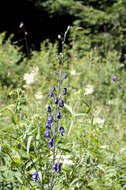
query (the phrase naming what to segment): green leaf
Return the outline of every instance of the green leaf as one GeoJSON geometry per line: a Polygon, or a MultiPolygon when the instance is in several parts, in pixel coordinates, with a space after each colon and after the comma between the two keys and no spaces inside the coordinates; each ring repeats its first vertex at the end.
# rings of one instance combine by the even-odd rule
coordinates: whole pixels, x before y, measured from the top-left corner
{"type": "Polygon", "coordinates": [[[27,143],[27,154],[29,154],[30,147],[33,136],[29,136],[27,143]]]}

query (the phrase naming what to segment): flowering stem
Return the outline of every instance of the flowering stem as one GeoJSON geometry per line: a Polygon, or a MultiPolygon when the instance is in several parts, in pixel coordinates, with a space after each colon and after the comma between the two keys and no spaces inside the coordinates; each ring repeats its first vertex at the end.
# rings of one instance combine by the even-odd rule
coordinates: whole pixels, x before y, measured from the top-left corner
{"type": "MultiPolygon", "coordinates": [[[[53,142],[54,142],[53,147],[53,155],[52,168],[52,172],[49,184],[49,189],[51,190],[53,188],[54,182],[54,172],[56,171],[53,171],[54,163],[55,165],[56,151],[56,144],[55,146],[56,138],[56,132],[58,128],[59,122],[57,121],[58,107],[59,109],[58,104],[56,104],[55,117],[54,123],[54,127],[53,142]]],[[[66,38],[66,36],[69,30],[70,26],[69,25],[64,35],[62,43],[62,47],[61,58],[59,64],[60,62],[60,69],[58,79],[58,83],[57,94],[58,102],[60,98],[60,90],[62,82],[61,83],[63,69],[64,57],[64,45],[66,38]]]]}

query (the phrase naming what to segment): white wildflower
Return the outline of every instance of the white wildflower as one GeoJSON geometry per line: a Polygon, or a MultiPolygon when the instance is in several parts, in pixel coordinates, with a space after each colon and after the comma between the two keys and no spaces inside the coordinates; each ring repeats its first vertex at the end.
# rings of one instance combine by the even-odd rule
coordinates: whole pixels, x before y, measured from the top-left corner
{"type": "Polygon", "coordinates": [[[96,117],[98,118],[94,118],[94,123],[97,124],[102,124],[100,125],[104,124],[105,121],[103,119],[96,117]]]}
{"type": "Polygon", "coordinates": [[[73,76],[76,75],[76,71],[72,69],[70,72],[72,76],[73,74],[73,76]]]}
{"type": "Polygon", "coordinates": [[[73,163],[73,162],[70,158],[70,156],[63,156],[63,166],[66,165],[72,165],[73,163]]]}
{"type": "Polygon", "coordinates": [[[24,80],[26,81],[26,85],[34,84],[36,77],[38,73],[38,67],[33,68],[33,71],[30,73],[25,73],[24,76],[24,80]]]}
{"type": "MultiPolygon", "coordinates": [[[[64,167],[66,165],[70,165],[74,164],[72,160],[71,161],[71,156],[69,155],[64,156],[66,155],[62,155],[58,154],[57,156],[56,154],[56,162],[59,162],[60,159],[61,161],[64,167]]],[[[51,159],[53,159],[53,156],[51,156],[51,159]]]]}
{"type": "Polygon", "coordinates": [[[114,104],[113,100],[109,100],[108,103],[108,105],[110,105],[114,104]]]}
{"type": "Polygon", "coordinates": [[[41,100],[43,97],[41,92],[37,92],[35,95],[36,100],[41,100]]]}
{"type": "Polygon", "coordinates": [[[87,87],[85,89],[85,95],[88,95],[93,93],[94,91],[94,89],[92,85],[87,85],[87,87]]]}

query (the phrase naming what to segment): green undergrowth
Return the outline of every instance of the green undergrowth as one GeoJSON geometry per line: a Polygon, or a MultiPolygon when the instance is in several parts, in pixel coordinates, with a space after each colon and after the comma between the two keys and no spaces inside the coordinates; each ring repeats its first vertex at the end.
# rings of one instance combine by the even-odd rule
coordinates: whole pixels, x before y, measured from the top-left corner
{"type": "MultiPolygon", "coordinates": [[[[65,46],[64,73],[68,73],[68,79],[64,81],[63,86],[68,89],[68,93],[65,99],[65,106],[63,119],[62,123],[65,127],[65,134],[62,141],[58,144],[58,149],[62,155],[62,169],[61,173],[55,176],[56,182],[53,189],[67,189],[74,190],[78,189],[105,190],[121,190],[126,189],[126,162],[125,158],[126,150],[125,146],[126,140],[126,121],[125,117],[126,111],[126,107],[125,103],[126,99],[125,91],[126,87],[125,79],[126,77],[124,65],[120,61],[120,54],[115,50],[107,52],[106,58],[101,56],[96,48],[92,49],[88,52],[84,52],[84,56],[80,58],[76,56],[76,49],[65,46]],[[112,79],[113,76],[117,76],[115,80],[112,79]]],[[[47,147],[47,143],[44,136],[46,119],[47,119],[46,107],[49,98],[48,93],[51,86],[56,83],[56,79],[58,64],[57,57],[56,59],[58,43],[52,44],[48,41],[41,43],[41,52],[33,52],[30,59],[25,59],[19,63],[18,62],[23,55],[20,54],[18,48],[11,45],[9,41],[2,45],[2,37],[1,35],[0,66],[0,189],[5,190],[14,189],[12,190],[44,189],[48,189],[48,185],[51,173],[50,166],[52,153],[47,147]],[[35,170],[39,171],[40,179],[40,183],[34,183],[31,176],[35,170]]]]}

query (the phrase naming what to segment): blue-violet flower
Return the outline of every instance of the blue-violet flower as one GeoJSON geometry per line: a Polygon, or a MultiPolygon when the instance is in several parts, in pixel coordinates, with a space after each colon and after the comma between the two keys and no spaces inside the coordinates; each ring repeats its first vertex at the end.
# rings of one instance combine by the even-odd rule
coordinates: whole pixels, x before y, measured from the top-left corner
{"type": "Polygon", "coordinates": [[[48,116],[48,121],[51,122],[53,121],[53,117],[50,113],[48,116]]]}
{"type": "Polygon", "coordinates": [[[60,135],[63,136],[63,134],[65,131],[63,126],[61,126],[59,130],[60,130],[60,135]]]}
{"type": "Polygon", "coordinates": [[[50,91],[49,92],[50,97],[53,97],[53,93],[54,92],[50,91]]]}
{"type": "Polygon", "coordinates": [[[62,100],[59,101],[59,106],[62,107],[64,107],[64,101],[62,100]]]}
{"type": "Polygon", "coordinates": [[[32,174],[32,178],[35,183],[38,179],[39,175],[37,171],[36,171],[32,174]]]}
{"type": "Polygon", "coordinates": [[[57,103],[58,105],[58,97],[56,97],[54,101],[56,105],[57,103]]]}
{"type": "Polygon", "coordinates": [[[51,122],[49,121],[47,122],[46,123],[46,127],[47,129],[51,129],[51,122]]]}
{"type": "Polygon", "coordinates": [[[55,86],[53,84],[51,87],[53,91],[55,90],[55,86]]]}
{"type": "Polygon", "coordinates": [[[49,106],[47,106],[47,112],[51,112],[51,107],[49,106]]]}
{"type": "Polygon", "coordinates": [[[62,92],[65,96],[67,92],[67,88],[63,88],[62,92]]]}
{"type": "Polygon", "coordinates": [[[63,78],[64,79],[66,79],[68,77],[67,73],[64,73],[63,78]]]}
{"type": "Polygon", "coordinates": [[[57,114],[57,119],[58,121],[61,117],[61,115],[59,111],[57,114]]]}
{"type": "Polygon", "coordinates": [[[50,129],[47,128],[46,132],[45,130],[45,136],[46,138],[50,138],[50,129]]]}
{"type": "Polygon", "coordinates": [[[48,146],[48,148],[52,148],[54,144],[53,139],[53,138],[49,141],[48,146]]]}

